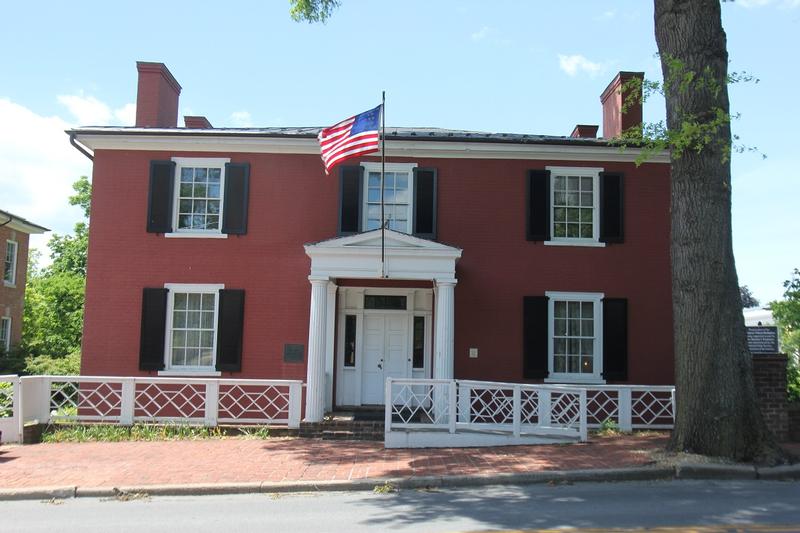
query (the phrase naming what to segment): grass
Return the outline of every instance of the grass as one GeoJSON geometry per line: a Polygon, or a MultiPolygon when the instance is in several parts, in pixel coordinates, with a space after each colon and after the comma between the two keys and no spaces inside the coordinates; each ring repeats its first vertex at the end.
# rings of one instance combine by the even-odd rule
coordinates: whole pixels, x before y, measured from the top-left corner
{"type": "MultiPolygon", "coordinates": [[[[48,426],[42,436],[42,442],[53,443],[76,442],[108,442],[141,441],[196,440],[227,437],[229,433],[225,428],[197,426],[182,424],[136,424],[130,427],[104,424],[78,425],[57,424],[48,426]]],[[[259,439],[265,439],[269,437],[269,429],[265,427],[254,426],[238,429],[239,435],[246,438],[259,439]]]]}

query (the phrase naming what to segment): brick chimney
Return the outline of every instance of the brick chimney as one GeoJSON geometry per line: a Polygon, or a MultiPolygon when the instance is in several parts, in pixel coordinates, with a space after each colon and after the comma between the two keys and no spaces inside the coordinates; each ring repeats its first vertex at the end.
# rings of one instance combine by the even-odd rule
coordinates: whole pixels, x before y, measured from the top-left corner
{"type": "Polygon", "coordinates": [[[622,87],[630,80],[636,78],[643,79],[644,72],[630,72],[620,71],[603,92],[600,98],[603,108],[603,138],[611,138],[619,136],[624,130],[642,123],[643,117],[642,113],[641,92],[640,87],[638,102],[629,104],[626,112],[622,112],[623,103],[631,92],[630,90],[622,91],[622,87]]]}
{"type": "Polygon", "coordinates": [[[213,129],[213,127],[209,121],[205,116],[184,116],[185,127],[189,129],[213,129]]]}
{"type": "Polygon", "coordinates": [[[574,129],[570,136],[570,137],[575,138],[596,138],[599,125],[587,125],[577,124],[574,129]]]}
{"type": "Polygon", "coordinates": [[[181,87],[163,63],[137,62],[138,78],[138,88],[135,127],[177,128],[178,112],[178,103],[181,87]]]}

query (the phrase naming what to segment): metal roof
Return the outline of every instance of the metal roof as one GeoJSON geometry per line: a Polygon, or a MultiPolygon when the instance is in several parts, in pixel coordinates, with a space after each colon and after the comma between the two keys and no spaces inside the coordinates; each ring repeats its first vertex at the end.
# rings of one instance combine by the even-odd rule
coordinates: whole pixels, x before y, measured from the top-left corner
{"type": "Polygon", "coordinates": [[[9,212],[0,209],[0,227],[13,222],[19,225],[28,227],[32,229],[31,233],[41,233],[47,231],[51,231],[47,228],[31,222],[24,218],[9,212]]]}

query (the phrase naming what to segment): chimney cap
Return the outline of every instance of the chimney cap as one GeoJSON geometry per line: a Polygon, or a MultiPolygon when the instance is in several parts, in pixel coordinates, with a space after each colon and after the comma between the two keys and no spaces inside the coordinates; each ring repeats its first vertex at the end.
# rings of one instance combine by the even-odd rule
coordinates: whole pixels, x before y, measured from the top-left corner
{"type": "Polygon", "coordinates": [[[185,127],[189,129],[214,129],[210,122],[205,116],[188,115],[184,117],[185,127]]]}
{"type": "Polygon", "coordinates": [[[151,62],[137,61],[136,63],[139,74],[146,72],[157,73],[161,74],[168,83],[174,88],[177,93],[181,92],[182,88],[164,63],[158,62],[151,62]]]}
{"type": "Polygon", "coordinates": [[[644,72],[624,71],[619,71],[602,93],[600,97],[601,103],[603,103],[613,94],[618,91],[618,88],[627,81],[634,78],[644,79],[644,72]]]}

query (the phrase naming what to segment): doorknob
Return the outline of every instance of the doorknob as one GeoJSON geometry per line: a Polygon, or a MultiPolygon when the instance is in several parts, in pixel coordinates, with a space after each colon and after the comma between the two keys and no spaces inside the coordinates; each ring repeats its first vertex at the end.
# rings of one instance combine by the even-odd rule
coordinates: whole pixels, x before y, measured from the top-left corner
{"type": "Polygon", "coordinates": [[[379,369],[382,369],[383,358],[381,358],[377,365],[379,369]]]}

